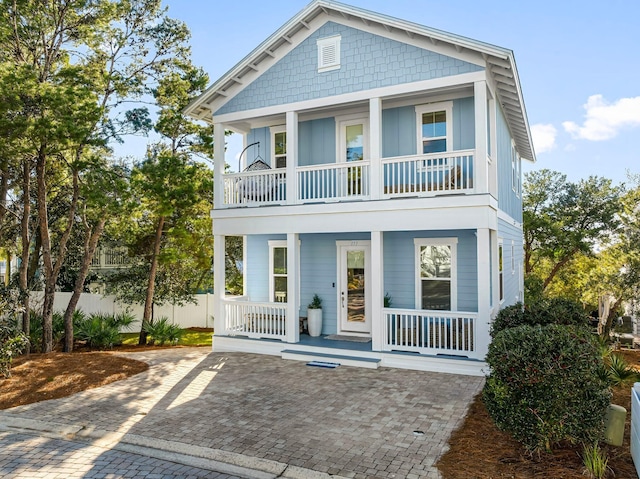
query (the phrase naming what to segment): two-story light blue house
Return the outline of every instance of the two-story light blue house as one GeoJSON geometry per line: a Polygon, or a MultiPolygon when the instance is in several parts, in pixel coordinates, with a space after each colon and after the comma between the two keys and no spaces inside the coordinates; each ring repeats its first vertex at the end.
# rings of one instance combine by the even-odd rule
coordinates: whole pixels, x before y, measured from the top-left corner
{"type": "Polygon", "coordinates": [[[255,49],[189,106],[186,113],[215,125],[215,180],[213,220],[215,251],[214,284],[225,284],[225,236],[244,236],[244,295],[238,299],[225,296],[223,287],[216,287],[214,351],[243,351],[341,363],[479,374],[488,347],[490,322],[501,307],[523,299],[521,159],[535,160],[515,59],[510,50],[328,0],[315,0],[255,49]],[[257,162],[257,145],[246,149],[241,172],[225,173],[225,129],[243,134],[246,146],[259,142],[262,162],[257,162]],[[315,293],[323,300],[322,337],[300,334],[300,320],[315,293]]]}

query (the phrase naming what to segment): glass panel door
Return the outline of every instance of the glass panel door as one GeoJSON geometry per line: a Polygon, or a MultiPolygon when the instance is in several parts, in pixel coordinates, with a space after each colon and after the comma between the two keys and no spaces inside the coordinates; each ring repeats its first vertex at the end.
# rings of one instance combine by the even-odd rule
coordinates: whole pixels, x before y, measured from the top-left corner
{"type": "Polygon", "coordinates": [[[356,241],[354,245],[339,244],[339,270],[338,274],[339,296],[340,332],[371,333],[371,326],[369,307],[369,285],[370,257],[370,247],[368,241],[356,241]]]}
{"type": "Polygon", "coordinates": [[[349,323],[355,322],[362,323],[365,321],[365,283],[366,279],[365,272],[365,265],[364,250],[347,251],[347,256],[346,260],[347,264],[347,321],[349,323]]]}

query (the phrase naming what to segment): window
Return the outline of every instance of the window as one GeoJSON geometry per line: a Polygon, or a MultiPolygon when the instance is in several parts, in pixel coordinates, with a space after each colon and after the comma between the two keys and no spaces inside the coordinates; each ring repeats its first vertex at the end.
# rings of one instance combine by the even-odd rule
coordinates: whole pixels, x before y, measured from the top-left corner
{"type": "Polygon", "coordinates": [[[521,182],[520,167],[520,158],[515,147],[515,143],[512,142],[511,156],[512,166],[512,189],[519,198],[520,195],[521,182]]]}
{"type": "Polygon", "coordinates": [[[288,272],[287,269],[287,252],[286,241],[269,241],[269,291],[270,301],[285,303],[287,302],[288,272]]]}
{"type": "Polygon", "coordinates": [[[500,239],[498,246],[498,260],[499,282],[499,297],[501,303],[504,299],[504,285],[503,262],[503,244],[500,239]]]}
{"type": "Polygon", "coordinates": [[[452,149],[451,129],[452,111],[453,102],[445,102],[429,105],[416,106],[417,121],[418,131],[417,135],[418,141],[418,154],[425,154],[449,151],[452,149]]]}
{"type": "Polygon", "coordinates": [[[271,147],[272,153],[271,157],[272,159],[271,164],[273,168],[286,168],[286,126],[271,127],[271,147]]]}
{"type": "Polygon", "coordinates": [[[337,135],[337,155],[338,161],[343,162],[359,161],[364,159],[368,159],[369,136],[368,127],[368,118],[359,117],[358,115],[348,115],[346,116],[336,117],[337,135]]]}
{"type": "Polygon", "coordinates": [[[455,311],[457,307],[457,285],[456,258],[457,238],[434,238],[432,239],[414,239],[416,255],[416,308],[426,310],[438,310],[455,311]]]}
{"type": "Polygon", "coordinates": [[[340,48],[341,36],[339,35],[325,38],[317,40],[318,54],[318,72],[325,72],[335,70],[340,68],[340,48]]]}

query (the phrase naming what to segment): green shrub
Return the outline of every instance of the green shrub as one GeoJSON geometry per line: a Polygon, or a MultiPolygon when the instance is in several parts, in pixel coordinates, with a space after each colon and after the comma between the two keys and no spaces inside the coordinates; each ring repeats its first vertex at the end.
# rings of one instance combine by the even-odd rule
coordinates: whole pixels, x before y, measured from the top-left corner
{"type": "Polygon", "coordinates": [[[491,369],[483,391],[484,402],[497,427],[510,433],[530,451],[550,450],[552,445],[565,440],[592,443],[602,436],[606,411],[610,398],[608,383],[602,376],[604,364],[597,347],[589,332],[584,328],[560,325],[534,326],[526,325],[503,330],[496,334],[492,342],[486,359],[491,369]]]}
{"type": "Polygon", "coordinates": [[[608,376],[610,385],[617,386],[627,384],[632,384],[640,380],[640,374],[626,362],[623,357],[617,354],[610,354],[605,360],[607,367],[608,376]]]}
{"type": "MultiPolygon", "coordinates": [[[[31,347],[31,352],[41,352],[42,350],[43,327],[42,314],[39,312],[31,310],[30,315],[30,330],[29,339],[31,347]]],[[[64,337],[64,323],[63,314],[59,312],[54,312],[52,318],[52,327],[53,349],[56,349],[61,343],[64,337]]]]}
{"type": "Polygon", "coordinates": [[[13,357],[25,351],[29,343],[28,339],[18,328],[15,321],[9,317],[0,319],[0,373],[6,378],[11,376],[10,370],[13,357]]]}
{"type": "Polygon", "coordinates": [[[144,329],[150,337],[150,344],[164,345],[166,342],[173,345],[177,344],[183,334],[183,330],[178,325],[170,323],[167,317],[163,317],[154,321],[144,325],[144,329]]]}
{"type": "Polygon", "coordinates": [[[77,322],[74,321],[74,335],[76,340],[85,341],[87,345],[90,349],[96,348],[100,349],[111,348],[115,345],[121,344],[120,329],[127,329],[135,321],[134,317],[127,313],[111,314],[99,313],[95,313],[86,317],[78,318],[77,322]]]}
{"type": "Polygon", "coordinates": [[[494,337],[499,332],[505,329],[526,325],[545,325],[552,324],[581,326],[587,328],[590,320],[580,304],[573,301],[561,298],[551,298],[533,302],[525,306],[521,303],[506,307],[499,312],[492,325],[491,330],[491,336],[494,337]]]}

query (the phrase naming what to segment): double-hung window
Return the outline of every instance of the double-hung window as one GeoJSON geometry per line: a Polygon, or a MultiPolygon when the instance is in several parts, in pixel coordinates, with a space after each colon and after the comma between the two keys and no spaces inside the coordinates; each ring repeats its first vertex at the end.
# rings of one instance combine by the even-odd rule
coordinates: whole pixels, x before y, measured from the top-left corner
{"type": "Polygon", "coordinates": [[[270,301],[286,303],[287,301],[288,273],[287,262],[287,252],[286,241],[269,241],[269,293],[270,301]]]}
{"type": "Polygon", "coordinates": [[[432,104],[416,106],[417,131],[418,145],[417,150],[418,154],[426,154],[444,152],[452,150],[452,118],[453,102],[443,102],[432,104]]]}
{"type": "Polygon", "coordinates": [[[504,261],[503,263],[504,255],[504,249],[503,242],[500,238],[498,245],[498,261],[499,283],[499,299],[501,303],[504,299],[504,261]]]}
{"type": "Polygon", "coordinates": [[[457,238],[416,238],[414,239],[416,262],[416,308],[426,310],[440,310],[453,311],[457,310],[457,238]]]}
{"type": "Polygon", "coordinates": [[[286,126],[271,127],[271,153],[272,163],[271,161],[272,168],[286,168],[286,126]]]}

